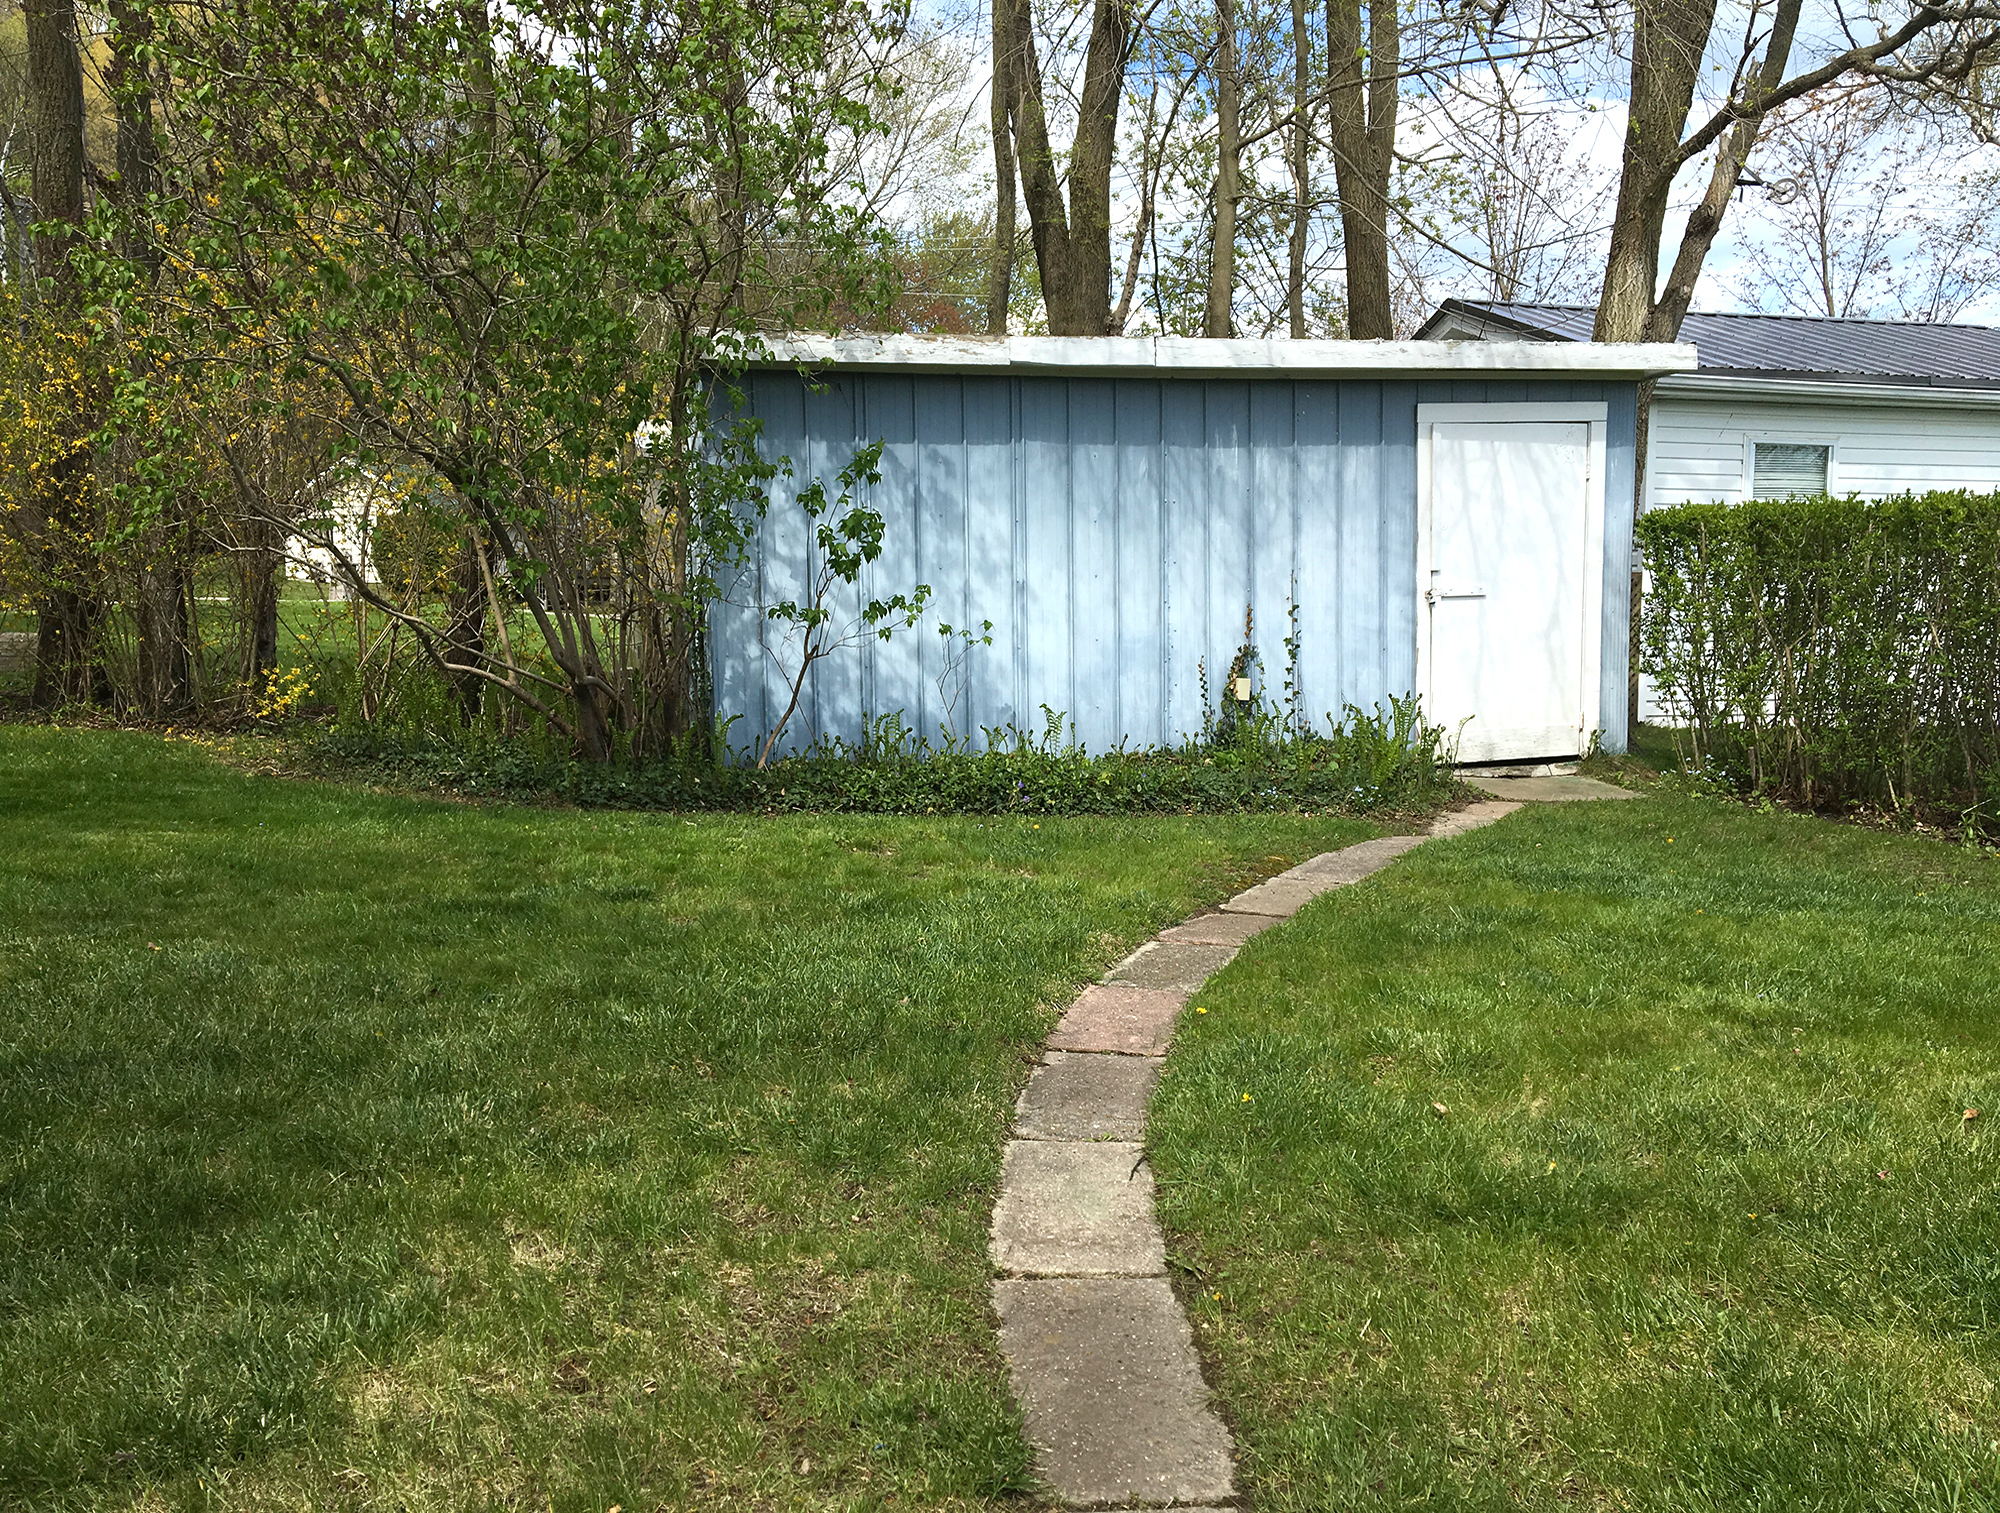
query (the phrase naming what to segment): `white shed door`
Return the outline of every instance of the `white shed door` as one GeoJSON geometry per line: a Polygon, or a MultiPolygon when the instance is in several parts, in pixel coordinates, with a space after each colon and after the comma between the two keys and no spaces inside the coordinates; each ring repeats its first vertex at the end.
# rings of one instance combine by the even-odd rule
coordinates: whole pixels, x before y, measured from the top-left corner
{"type": "Polygon", "coordinates": [[[1585,732],[1584,647],[1590,452],[1589,424],[1557,421],[1439,422],[1431,430],[1428,589],[1418,613],[1429,615],[1426,706],[1430,719],[1460,730],[1459,760],[1470,762],[1571,755],[1582,750],[1585,732]]]}

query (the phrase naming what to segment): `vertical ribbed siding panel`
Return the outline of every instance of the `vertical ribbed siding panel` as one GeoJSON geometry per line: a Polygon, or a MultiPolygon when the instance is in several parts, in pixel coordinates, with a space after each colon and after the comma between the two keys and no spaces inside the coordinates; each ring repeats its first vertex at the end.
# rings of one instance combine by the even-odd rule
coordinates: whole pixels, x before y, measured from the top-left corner
{"type": "Polygon", "coordinates": [[[1177,740],[1202,728],[1198,669],[1205,661],[1217,701],[1250,603],[1271,692],[1282,679],[1287,600],[1297,579],[1303,700],[1309,718],[1409,691],[1414,678],[1417,401],[1607,400],[1610,410],[1604,585],[1602,724],[1607,745],[1622,742],[1635,389],[1603,383],[1088,379],[838,375],[811,392],[792,374],[770,372],[748,382],[749,403],[764,422],[766,455],[793,459],[794,475],[778,480],[747,571],[711,610],[718,716],[743,715],[732,734],[739,751],[770,726],[789,694],[785,667],[764,653],[772,631],[755,606],[804,593],[809,533],[795,494],[814,475],[832,481],[864,439],[884,440],[883,481],[869,495],[886,520],[885,550],[853,600],[931,584],[937,608],[918,629],[821,663],[784,745],[796,749],[820,734],[857,737],[863,713],[896,712],[935,738],[943,648],[934,627],[994,621],[994,646],[969,652],[955,724],[961,733],[1014,721],[1039,732],[1045,702],[1092,748],[1177,740]]]}
{"type": "Polygon", "coordinates": [[[1376,568],[1380,583],[1380,627],[1381,661],[1377,684],[1367,703],[1412,691],[1416,675],[1417,593],[1415,579],[1417,523],[1417,385],[1407,381],[1382,384],[1383,423],[1377,504],[1381,522],[1376,568]]]}
{"type": "MultiPolygon", "coordinates": [[[[795,471],[773,502],[773,510],[787,515],[801,534],[800,551],[808,546],[807,523],[795,503],[796,493],[816,476],[825,481],[831,505],[839,498],[838,475],[864,443],[861,432],[861,381],[849,377],[830,380],[822,391],[805,393],[806,436],[803,445],[792,451],[795,471]]],[[[802,748],[821,736],[835,736],[852,742],[860,733],[860,710],[866,707],[865,664],[861,655],[842,655],[818,663],[797,720],[805,722],[788,729],[784,745],[789,749],[802,748]]],[[[858,587],[839,590],[835,604],[843,625],[856,614],[863,599],[858,587]]],[[[766,713],[773,720],[782,710],[782,704],[766,713]]]]}
{"type": "Polygon", "coordinates": [[[1284,674],[1297,538],[1296,456],[1294,446],[1294,385],[1290,383],[1256,383],[1250,385],[1250,502],[1252,519],[1251,600],[1255,607],[1254,639],[1262,664],[1258,690],[1270,701],[1280,698],[1284,674]]]}
{"type": "MultiPolygon", "coordinates": [[[[863,433],[884,442],[880,465],[882,480],[870,493],[887,524],[882,551],[862,576],[862,585],[872,599],[910,592],[918,582],[918,533],[921,523],[915,430],[915,396],[918,385],[932,390],[937,380],[871,376],[864,381],[863,433]]],[[[910,724],[921,720],[924,704],[920,654],[916,636],[904,633],[883,641],[870,634],[863,643],[872,674],[867,716],[877,717],[899,711],[910,724]]]]}
{"type": "MultiPolygon", "coordinates": [[[[829,429],[819,396],[805,395],[802,407],[797,398],[773,392],[767,455],[791,458],[791,472],[781,471],[772,483],[768,512],[758,534],[752,605],[806,600],[811,533],[804,512],[797,506],[797,495],[824,463],[820,439],[829,429]]],[[[786,635],[786,625],[757,616],[758,649],[747,677],[754,691],[751,711],[731,735],[738,745],[752,737],[760,747],[763,735],[782,715],[790,699],[792,678],[798,673],[801,637],[786,635]]],[[[790,738],[802,744],[811,739],[812,704],[810,687],[804,693],[790,738]]]]}
{"type": "Polygon", "coordinates": [[[1600,385],[1589,397],[1607,402],[1607,461],[1605,485],[1600,732],[1603,746],[1607,751],[1624,752],[1629,739],[1628,718],[1631,589],[1630,574],[1636,482],[1635,467],[1637,436],[1636,389],[1630,385],[1600,385]]]}
{"type": "Polygon", "coordinates": [[[1383,455],[1383,385],[1371,382],[1349,381],[1338,384],[1338,451],[1335,463],[1338,512],[1338,556],[1327,566],[1338,585],[1338,701],[1366,706],[1383,696],[1383,577],[1381,565],[1386,467],[1383,455]]]}
{"type": "Polygon", "coordinates": [[[1209,493],[1208,616],[1207,635],[1197,654],[1205,660],[1212,699],[1219,702],[1227,693],[1222,681],[1244,639],[1245,611],[1253,606],[1252,564],[1256,526],[1251,507],[1249,383],[1240,381],[1216,381],[1207,386],[1207,429],[1209,493]]]}
{"type": "Polygon", "coordinates": [[[1206,386],[1198,382],[1166,382],[1161,387],[1161,468],[1164,607],[1161,657],[1166,681],[1166,741],[1199,735],[1204,718],[1196,663],[1206,654],[1210,608],[1207,593],[1210,550],[1210,509],[1205,410],[1206,386]]]}
{"type": "Polygon", "coordinates": [[[932,589],[931,612],[915,629],[896,632],[910,640],[920,674],[915,726],[927,739],[938,741],[947,723],[960,735],[967,733],[965,678],[968,669],[936,632],[941,623],[963,628],[967,605],[965,468],[966,445],[962,380],[943,376],[916,384],[914,414],[917,483],[914,584],[926,584],[932,589]]]}
{"type": "Polygon", "coordinates": [[[1070,461],[1068,384],[1060,380],[1023,379],[1019,387],[1024,599],[1022,638],[1025,649],[1024,725],[1040,734],[1043,703],[1065,714],[1073,711],[1071,673],[1074,664],[1071,639],[1070,461]]]}
{"type": "Polygon", "coordinates": [[[1339,389],[1334,383],[1298,383],[1294,393],[1298,531],[1297,574],[1301,716],[1318,725],[1329,712],[1338,715],[1341,701],[1339,538],[1339,389]]]}
{"type": "Polygon", "coordinates": [[[1160,384],[1150,380],[1122,380],[1115,385],[1115,421],[1117,464],[1116,527],[1117,642],[1114,660],[1117,696],[1112,738],[1136,745],[1160,744],[1164,739],[1163,606],[1162,593],[1160,384]]]}
{"type": "Polygon", "coordinates": [[[966,454],[965,487],[967,502],[967,582],[964,612],[967,628],[976,631],[982,620],[992,621],[991,647],[973,645],[966,653],[968,703],[964,727],[969,732],[1019,722],[1015,691],[1020,635],[1015,591],[1012,380],[974,377],[963,382],[966,454]]]}
{"type": "MultiPolygon", "coordinates": [[[[764,657],[758,604],[763,534],[759,532],[744,563],[726,572],[718,586],[718,596],[709,611],[709,662],[718,720],[740,713],[741,717],[728,734],[739,748],[763,727],[765,716],[759,667],[764,657]]],[[[752,374],[743,383],[747,411],[763,422],[762,454],[773,461],[801,450],[806,430],[801,387],[787,375],[752,374]]]]}
{"type": "Polygon", "coordinates": [[[1070,505],[1073,568],[1070,636],[1073,652],[1068,710],[1079,741],[1093,751],[1100,752],[1118,744],[1116,716],[1118,625],[1116,516],[1118,499],[1118,461],[1115,435],[1114,384],[1111,380],[1085,379],[1069,383],[1071,460],[1070,505]]]}

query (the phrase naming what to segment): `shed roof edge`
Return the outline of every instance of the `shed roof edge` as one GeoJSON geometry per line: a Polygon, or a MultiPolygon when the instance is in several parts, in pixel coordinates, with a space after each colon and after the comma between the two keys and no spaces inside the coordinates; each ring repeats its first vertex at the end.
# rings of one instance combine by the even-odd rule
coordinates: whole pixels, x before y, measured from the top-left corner
{"type": "Polygon", "coordinates": [[[1313,341],[1146,337],[1008,337],[869,335],[780,337],[769,342],[770,355],[758,364],[930,372],[1115,373],[1203,377],[1283,376],[1312,377],[1502,373],[1635,379],[1695,371],[1697,350],[1690,344],[1620,344],[1464,341],[1313,341]]]}

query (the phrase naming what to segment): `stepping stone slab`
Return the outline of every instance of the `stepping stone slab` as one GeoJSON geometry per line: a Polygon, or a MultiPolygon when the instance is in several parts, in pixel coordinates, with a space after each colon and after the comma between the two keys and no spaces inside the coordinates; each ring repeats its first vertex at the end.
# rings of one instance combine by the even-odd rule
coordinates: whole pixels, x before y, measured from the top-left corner
{"type": "Polygon", "coordinates": [[[990,1255],[995,1268],[1005,1273],[1030,1276],[1081,1277],[1161,1275],[1165,1265],[1163,1241],[1153,1212],[1153,1177],[1143,1160],[1143,1146],[1135,1142],[1063,1142],[1015,1140],[1007,1148],[991,1232],[990,1255]]]}
{"type": "Polygon", "coordinates": [[[1280,875],[1226,900],[1220,907],[1223,912],[1267,916],[1276,922],[1291,916],[1326,889],[1309,880],[1280,875]]]}
{"type": "Polygon", "coordinates": [[[1386,836],[1315,857],[1236,896],[1220,906],[1226,912],[1289,916],[1323,892],[1362,880],[1422,843],[1426,836],[1386,836]]]}
{"type": "Polygon", "coordinates": [[[1035,1070],[1017,1104],[1016,1134],[1019,1139],[1050,1141],[1139,1141],[1143,1136],[1148,1100],[1160,1076],[1161,1060],[1150,1056],[1079,1054],[1052,1051],[1035,1070]]]}
{"type": "Polygon", "coordinates": [[[1450,838],[1490,824],[1520,808],[1520,802],[1488,800],[1473,803],[1460,810],[1442,815],[1432,826],[1431,835],[1438,838],[1450,838]]]}
{"type": "Polygon", "coordinates": [[[1594,800],[1628,800],[1643,797],[1638,792],[1582,776],[1536,776],[1532,777],[1465,777],[1471,786],[1494,797],[1518,801],[1551,802],[1594,800]]]}
{"type": "Polygon", "coordinates": [[[1198,944],[1239,946],[1255,935],[1281,922],[1276,916],[1239,913],[1217,912],[1200,916],[1161,932],[1157,938],[1164,942],[1184,942],[1198,944]]]}
{"type": "Polygon", "coordinates": [[[1065,1015],[1046,1043],[1053,1050],[1151,1056],[1165,1055],[1175,1019],[1189,995],[1184,992],[1115,985],[1099,985],[1085,989],[1065,1015]]]}
{"type": "Polygon", "coordinates": [[[1105,982],[1151,989],[1176,990],[1191,994],[1236,954],[1235,945],[1184,943],[1167,943],[1156,940],[1145,943],[1108,973],[1105,982]]]}
{"type": "Polygon", "coordinates": [[[1384,868],[1428,839],[1427,835],[1401,835],[1382,837],[1312,858],[1280,876],[1310,880],[1330,886],[1342,886],[1357,882],[1384,868]]]}
{"type": "Polygon", "coordinates": [[[1209,1405],[1188,1323],[1164,1278],[1110,1280],[1003,1281],[995,1285],[1001,1342],[1030,1442],[1038,1447],[1037,1466],[1062,1502],[1074,1506],[1129,1504],[1218,1504],[1234,1497],[1229,1433],[1209,1405]]]}

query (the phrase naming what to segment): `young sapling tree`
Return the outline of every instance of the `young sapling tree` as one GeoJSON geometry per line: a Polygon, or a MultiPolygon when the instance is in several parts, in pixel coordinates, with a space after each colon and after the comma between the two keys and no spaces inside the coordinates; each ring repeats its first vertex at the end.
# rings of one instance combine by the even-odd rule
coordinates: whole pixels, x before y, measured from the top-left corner
{"type": "Polygon", "coordinates": [[[775,647],[767,646],[767,653],[783,668],[785,648],[797,646],[797,666],[788,674],[789,698],[783,713],[763,740],[756,767],[765,768],[799,704],[812,668],[820,661],[873,635],[887,642],[897,630],[915,627],[932,593],[927,583],[885,598],[871,598],[850,617],[838,604],[844,590],[853,590],[866,566],[879,557],[886,528],[881,513],[855,497],[860,487],[880,482],[881,441],[860,448],[838,475],[841,491],[837,499],[829,500],[825,480],[816,477],[799,493],[798,502],[811,524],[804,598],[788,599],[765,608],[766,619],[788,627],[775,647]]]}

